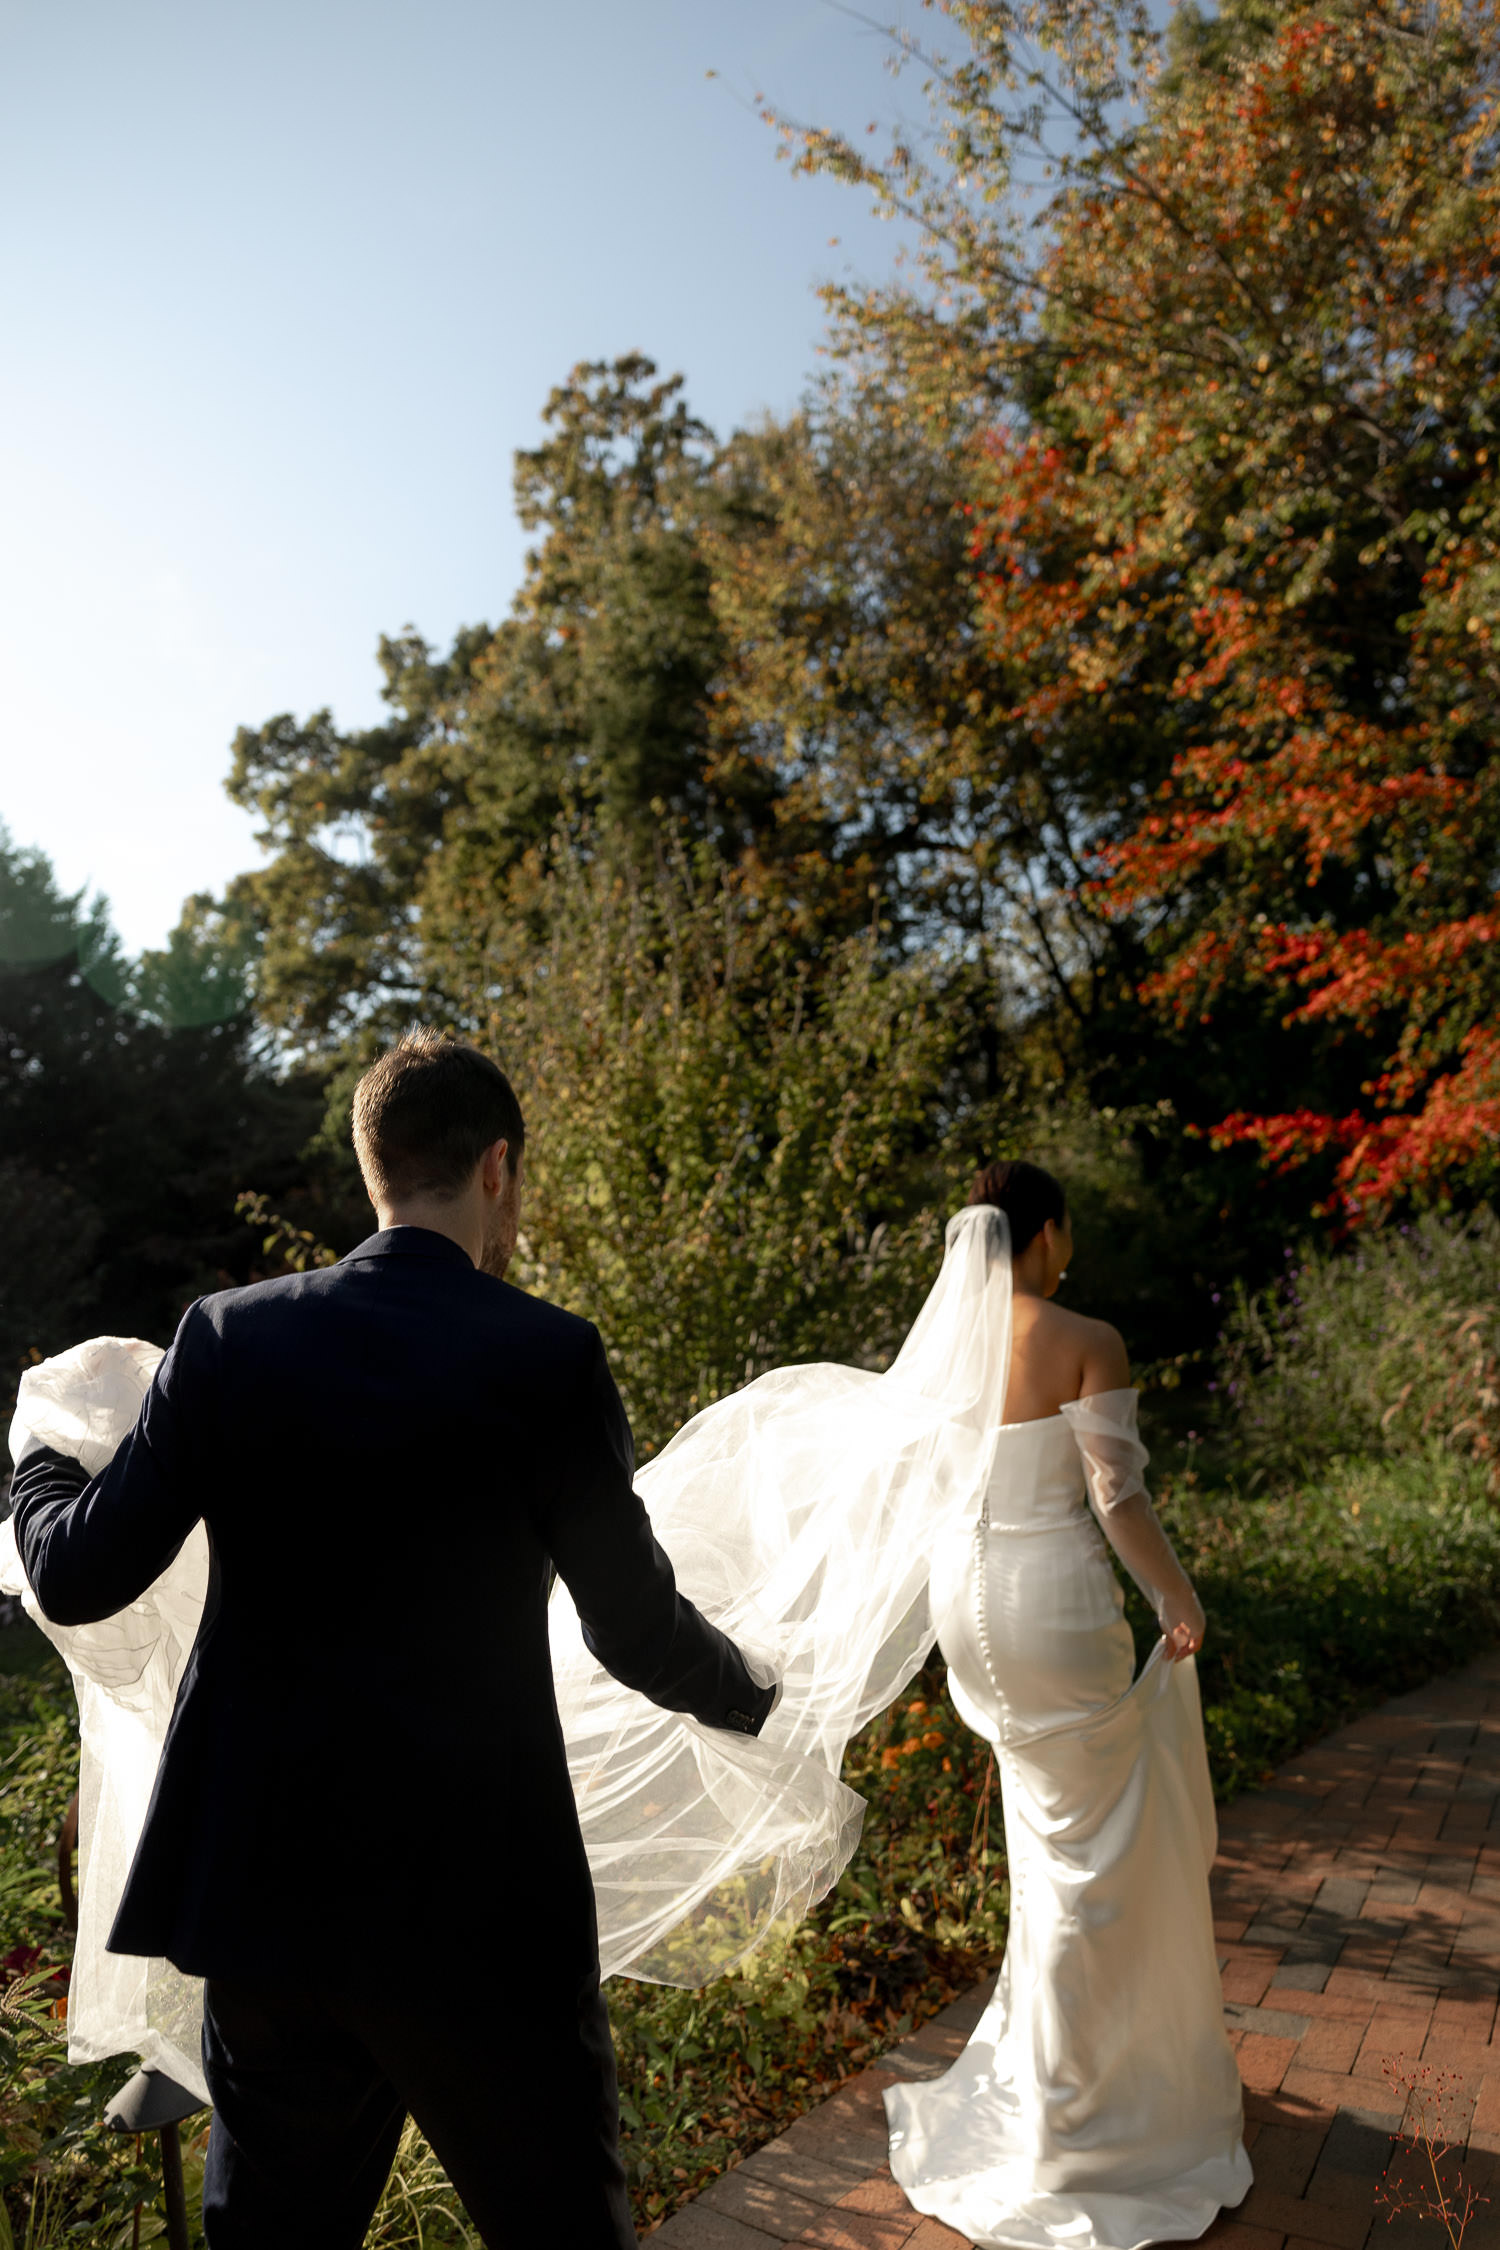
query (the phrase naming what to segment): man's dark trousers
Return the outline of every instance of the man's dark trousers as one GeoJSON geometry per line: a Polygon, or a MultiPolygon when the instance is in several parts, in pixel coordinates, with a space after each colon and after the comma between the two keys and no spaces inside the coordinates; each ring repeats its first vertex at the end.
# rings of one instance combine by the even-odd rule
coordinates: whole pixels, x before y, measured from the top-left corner
{"type": "Polygon", "coordinates": [[[363,2243],[408,2112],[421,2126],[486,2244],[538,2250],[628,2250],[636,2241],[618,2149],[614,2062],[607,2016],[596,1975],[580,1981],[562,2010],[556,1980],[527,1963],[535,1949],[521,1943],[514,1964],[474,1979],[461,1967],[451,1983],[420,1968],[380,2000],[319,2002],[307,1988],[242,1987],[210,1980],[206,1992],[204,2060],[216,2104],[204,2190],[205,2226],[214,2250],[313,2250],[363,2243]]]}
{"type": "Polygon", "coordinates": [[[631,1437],[594,1328],[478,1271],[458,1244],[423,1228],[378,1233],[334,1267],[204,1299],[188,1310],[129,1436],[98,1479],[45,1448],[22,1458],[12,1485],[18,1548],[43,1611],[64,1625],[109,1617],[140,1597],[202,1519],[212,1554],[208,1606],[177,1697],[145,1823],[109,1942],[113,1951],[166,1958],[212,1987],[207,2072],[222,2124],[211,2146],[204,2215],[211,2249],[355,2250],[407,2108],[426,2126],[487,2242],[608,2250],[632,2240],[614,2143],[615,2079],[598,1987],[594,1901],[553,1693],[546,1602],[554,1568],[573,1595],[589,1648],[625,1684],[708,1725],[757,1732],[772,1704],[731,1643],[682,1597],[634,1490],[631,1437]],[[320,2167],[325,2213],[302,2234],[298,2212],[320,2167]],[[516,2217],[529,2195],[548,2219],[539,2235],[516,2217]]]}

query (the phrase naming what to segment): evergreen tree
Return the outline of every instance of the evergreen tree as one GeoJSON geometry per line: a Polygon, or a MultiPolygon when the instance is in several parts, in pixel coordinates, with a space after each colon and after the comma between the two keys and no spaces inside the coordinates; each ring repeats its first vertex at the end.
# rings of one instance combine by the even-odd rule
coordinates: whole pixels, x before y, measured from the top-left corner
{"type": "Polygon", "coordinates": [[[0,1383],[10,1383],[29,1353],[62,1349],[90,1331],[138,1334],[166,1343],[187,1303],[202,1291],[250,1276],[255,1245],[233,1212],[237,1192],[250,1186],[280,1191],[304,1174],[301,1152],[318,1119],[319,1089],[307,1078],[277,1078],[260,1052],[242,977],[220,949],[195,952],[187,932],[134,965],[124,958],[102,902],[62,893],[43,854],[15,847],[0,829],[0,1221],[6,1245],[0,1276],[0,1383]]]}

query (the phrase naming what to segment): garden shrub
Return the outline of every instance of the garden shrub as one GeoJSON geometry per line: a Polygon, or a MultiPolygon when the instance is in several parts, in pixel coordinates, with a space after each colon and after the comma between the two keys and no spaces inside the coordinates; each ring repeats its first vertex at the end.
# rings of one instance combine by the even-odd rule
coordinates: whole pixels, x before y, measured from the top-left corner
{"type": "Polygon", "coordinates": [[[1255,1296],[1239,1291],[1223,1330],[1219,1375],[1228,1434],[1253,1478],[1275,1485],[1314,1471],[1338,1456],[1412,1458],[1446,1447],[1484,1464],[1491,1492],[1500,1492],[1500,1220],[1487,1208],[1461,1220],[1428,1215],[1409,1225],[1362,1233],[1346,1248],[1288,1251],[1286,1273],[1277,1285],[1255,1296]]]}
{"type": "MultiPolygon", "coordinates": [[[[1204,1603],[1210,1626],[1199,1666],[1211,1771],[1221,1802],[1264,1780],[1270,1769],[1345,1718],[1465,1661],[1500,1640],[1500,1526],[1479,1464],[1436,1447],[1404,1459],[1334,1462],[1299,1492],[1252,1500],[1179,1483],[1165,1504],[1165,1515],[1204,1603]]],[[[1142,1620],[1140,1639],[1154,1637],[1155,1625],[1142,1620]]]]}

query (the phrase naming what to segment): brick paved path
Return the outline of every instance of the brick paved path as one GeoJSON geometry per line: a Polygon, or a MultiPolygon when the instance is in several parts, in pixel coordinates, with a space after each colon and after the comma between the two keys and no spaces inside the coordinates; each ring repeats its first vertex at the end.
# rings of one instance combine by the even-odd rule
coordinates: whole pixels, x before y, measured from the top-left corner
{"type": "MultiPolygon", "coordinates": [[[[1445,2250],[1442,2226],[1407,2214],[1390,2223],[1373,2198],[1402,2115],[1381,2064],[1397,2054],[1461,2074],[1466,2177],[1493,2200],[1471,2219],[1463,2250],[1500,2250],[1500,1651],[1345,1728],[1279,1770],[1269,1785],[1224,1812],[1214,1886],[1226,2012],[1246,2089],[1247,2134],[1257,2179],[1247,2200],[1201,2239],[1211,2250],[1445,2250]]],[[[659,2250],[764,2250],[789,2243],[807,2250],[966,2250],[957,2233],[912,2211],[888,2173],[881,2090],[898,2076],[936,2076],[963,2045],[988,1996],[988,1984],[961,2000],[713,2185],[650,2237],[659,2250]]]]}

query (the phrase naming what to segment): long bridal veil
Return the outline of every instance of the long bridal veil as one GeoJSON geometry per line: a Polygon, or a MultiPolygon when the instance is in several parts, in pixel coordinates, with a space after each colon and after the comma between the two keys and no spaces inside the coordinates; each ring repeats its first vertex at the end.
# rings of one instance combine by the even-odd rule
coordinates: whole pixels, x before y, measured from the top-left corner
{"type": "Polygon", "coordinates": [[[942,1271],[892,1367],[882,1376],[830,1363],[777,1369],[696,1416],[638,1476],[637,1485],[684,1592],[784,1686],[781,1701],[757,1739],[728,1734],[664,1712],[614,1681],[589,1655],[564,1588],[553,1594],[552,1647],[558,1702],[598,1900],[604,1972],[691,1986],[744,1957],[776,1923],[798,1918],[835,1882],[857,1844],[864,1805],[838,1778],[849,1737],[890,1702],[923,1661],[934,1639],[927,1583],[939,1534],[976,1520],[990,1465],[1010,1348],[1011,1292],[1008,1223],[997,1209],[975,1206],[950,1221],[942,1271]]]}
{"type": "MultiPolygon", "coordinates": [[[[934,1641],[928,1579],[939,1539],[977,1523],[1002,1410],[1012,1328],[1009,1228],[999,1210],[976,1205],[949,1221],[942,1269],[896,1360],[883,1375],[825,1363],[775,1370],[692,1419],[636,1480],[682,1590],[784,1689],[759,1738],[724,1732],[657,1708],[595,1664],[564,1586],[555,1588],[550,1622],[556,1694],[597,1899],[602,1972],[691,1987],[738,1963],[775,1928],[799,1918],[836,1880],[857,1845],[864,1804],[838,1777],[848,1739],[913,1677],[934,1641]]],[[[140,1602],[100,1627],[56,1628],[36,1612],[8,1524],[0,1526],[0,1589],[15,1591],[68,1660],[78,1690],[83,1752],[81,1910],[69,2049],[79,2059],[132,2050],[198,2085],[191,1984],[163,1963],[122,1962],[102,1949],[144,1815],[146,1796],[207,1581],[203,1527],[140,1602]]],[[[131,1424],[158,1354],[150,1346],[99,1338],[25,1375],[10,1448],[43,1442],[99,1468],[131,1424]]]]}

